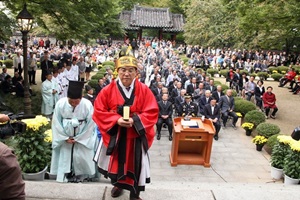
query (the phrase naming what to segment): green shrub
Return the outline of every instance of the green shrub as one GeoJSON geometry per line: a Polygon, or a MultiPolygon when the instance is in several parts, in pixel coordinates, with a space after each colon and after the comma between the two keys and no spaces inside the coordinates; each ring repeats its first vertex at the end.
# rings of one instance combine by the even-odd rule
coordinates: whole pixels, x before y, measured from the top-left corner
{"type": "Polygon", "coordinates": [[[260,79],[264,80],[268,80],[267,79],[269,76],[270,75],[266,72],[258,72],[257,75],[260,79]]]}
{"type": "Polygon", "coordinates": [[[249,75],[249,72],[246,70],[240,70],[240,74],[246,73],[246,75],[249,75]]]}
{"type": "Polygon", "coordinates": [[[214,85],[217,86],[223,84],[219,81],[214,81],[214,85]]]}
{"type": "Polygon", "coordinates": [[[253,123],[255,126],[256,127],[260,124],[264,122],[265,122],[265,114],[260,111],[259,111],[255,109],[256,110],[249,111],[245,116],[245,121],[248,122],[253,123]]]}
{"type": "Polygon", "coordinates": [[[114,68],[115,64],[113,61],[106,61],[102,63],[103,66],[108,65],[113,66],[114,68]]]}
{"type": "Polygon", "coordinates": [[[278,66],[277,69],[278,73],[282,73],[284,70],[285,74],[287,72],[289,68],[286,66],[278,66]]]}
{"type": "Polygon", "coordinates": [[[234,111],[236,112],[240,112],[244,117],[248,112],[255,110],[256,110],[256,108],[255,104],[249,101],[242,99],[239,97],[234,97],[239,100],[235,101],[235,107],[234,111]]]}
{"type": "Polygon", "coordinates": [[[189,58],[185,57],[181,59],[185,64],[188,63],[189,58]]]}
{"type": "Polygon", "coordinates": [[[95,89],[98,83],[98,80],[94,79],[93,79],[89,81],[88,84],[89,85],[93,88],[95,89]]]}
{"type": "Polygon", "coordinates": [[[6,60],[5,61],[4,59],[3,64],[5,64],[6,68],[12,68],[13,66],[13,60],[9,59],[6,60]]]}
{"type": "Polygon", "coordinates": [[[257,126],[256,130],[258,133],[258,134],[263,136],[267,138],[272,137],[270,136],[278,134],[280,133],[280,129],[278,125],[265,122],[266,123],[261,123],[257,126]]]}
{"type": "Polygon", "coordinates": [[[250,74],[249,75],[249,76],[253,76],[254,78],[258,75],[256,73],[252,73],[250,74]]]}
{"type": "Polygon", "coordinates": [[[98,73],[92,76],[91,79],[93,79],[97,80],[97,83],[99,79],[103,78],[104,74],[103,73],[99,73],[98,71],[98,73]]]}
{"type": "Polygon", "coordinates": [[[295,70],[298,76],[300,73],[300,67],[298,66],[293,66],[293,67],[295,70]]]}
{"type": "Polygon", "coordinates": [[[227,75],[229,71],[228,69],[223,69],[225,70],[220,70],[219,74],[220,76],[221,78],[221,76],[226,77],[227,77],[227,75]]]}
{"type": "Polygon", "coordinates": [[[222,91],[226,91],[225,90],[229,89],[229,85],[228,87],[226,84],[221,84],[222,90],[222,91]]]}
{"type": "Polygon", "coordinates": [[[218,70],[216,69],[207,69],[207,71],[206,72],[212,76],[213,78],[214,76],[214,75],[218,73],[218,70]]]}
{"type": "Polygon", "coordinates": [[[235,101],[236,102],[241,100],[245,100],[241,97],[234,97],[235,101]]]}
{"type": "Polygon", "coordinates": [[[273,73],[273,71],[277,71],[278,73],[278,71],[277,67],[273,66],[275,67],[269,67],[268,69],[271,73],[272,75],[273,73]]]}
{"type": "Polygon", "coordinates": [[[272,150],[274,146],[277,142],[277,136],[280,134],[277,134],[273,135],[269,137],[267,142],[266,145],[272,150]]]}
{"type": "Polygon", "coordinates": [[[104,66],[100,64],[100,65],[97,66],[97,68],[98,70],[102,68],[104,66]]]}
{"type": "Polygon", "coordinates": [[[275,74],[271,74],[271,76],[274,80],[275,81],[279,81],[283,76],[284,75],[277,73],[273,73],[275,74]]]}
{"type": "Polygon", "coordinates": [[[115,68],[113,64],[113,66],[111,65],[103,65],[103,67],[102,68],[106,70],[106,68],[110,67],[111,70],[114,70],[115,68]]]}

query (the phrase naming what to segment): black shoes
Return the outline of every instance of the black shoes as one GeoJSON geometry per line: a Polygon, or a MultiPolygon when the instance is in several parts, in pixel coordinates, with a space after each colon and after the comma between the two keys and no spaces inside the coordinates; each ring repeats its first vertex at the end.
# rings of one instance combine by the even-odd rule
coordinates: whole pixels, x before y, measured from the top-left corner
{"type": "Polygon", "coordinates": [[[172,135],[169,136],[169,141],[172,141],[173,137],[172,139],[172,135]]]}
{"type": "Polygon", "coordinates": [[[161,136],[160,134],[157,134],[157,140],[160,140],[161,136]]]}
{"type": "Polygon", "coordinates": [[[111,191],[111,197],[115,198],[118,197],[122,194],[123,190],[124,189],[119,188],[115,186],[114,186],[111,191]]]}
{"type": "Polygon", "coordinates": [[[214,138],[217,142],[218,140],[218,135],[214,135],[214,138]]]}

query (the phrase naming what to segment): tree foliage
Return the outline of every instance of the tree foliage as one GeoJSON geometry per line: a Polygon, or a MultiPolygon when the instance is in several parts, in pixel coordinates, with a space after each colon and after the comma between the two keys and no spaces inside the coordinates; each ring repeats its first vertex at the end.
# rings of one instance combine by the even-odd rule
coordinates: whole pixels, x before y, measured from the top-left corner
{"type": "Polygon", "coordinates": [[[202,0],[191,0],[190,5],[186,8],[187,22],[185,28],[185,36],[187,43],[191,44],[212,45],[221,47],[226,46],[257,48],[282,49],[283,47],[287,50],[291,49],[295,44],[299,44],[300,23],[299,19],[300,13],[300,2],[296,0],[285,1],[283,0],[202,0]]]}
{"type": "MultiPolygon", "coordinates": [[[[118,0],[91,0],[87,1],[83,0],[32,0],[27,2],[27,10],[35,17],[36,29],[41,30],[45,33],[54,35],[57,38],[61,40],[72,39],[78,39],[82,41],[86,41],[90,38],[97,38],[107,36],[107,34],[124,33],[118,20],[118,15],[121,10],[118,4],[118,0]]],[[[15,17],[22,9],[24,0],[3,0],[5,5],[12,13],[15,17]]]]}
{"type": "Polygon", "coordinates": [[[11,20],[1,9],[0,11],[0,42],[3,41],[8,41],[10,36],[12,33],[12,29],[14,25],[15,24],[13,20],[11,20]]]}

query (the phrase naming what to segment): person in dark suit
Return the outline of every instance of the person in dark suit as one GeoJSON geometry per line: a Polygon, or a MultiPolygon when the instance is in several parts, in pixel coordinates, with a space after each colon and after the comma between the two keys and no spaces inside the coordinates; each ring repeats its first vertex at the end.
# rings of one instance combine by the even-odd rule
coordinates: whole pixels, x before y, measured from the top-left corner
{"type": "Polygon", "coordinates": [[[217,90],[216,86],[214,84],[214,80],[210,80],[209,83],[210,84],[205,87],[205,90],[209,90],[211,93],[217,90]]]}
{"type": "Polygon", "coordinates": [[[162,82],[158,82],[157,85],[157,87],[153,87],[152,90],[153,93],[155,97],[156,97],[161,94],[162,90],[163,84],[162,82]]]}
{"type": "Polygon", "coordinates": [[[201,97],[200,98],[198,103],[199,109],[200,114],[203,115],[204,115],[204,109],[205,105],[209,104],[211,100],[211,94],[210,90],[206,90],[205,93],[205,95],[201,97]]]}
{"type": "Polygon", "coordinates": [[[103,79],[99,79],[98,82],[97,86],[96,84],[95,93],[96,98],[97,96],[100,92],[105,86],[104,81],[103,79]]]}
{"type": "Polygon", "coordinates": [[[204,83],[199,83],[198,88],[194,91],[193,96],[193,98],[194,102],[198,102],[200,97],[204,95],[205,93],[204,83]]]}
{"type": "Polygon", "coordinates": [[[165,93],[165,94],[162,95],[162,101],[160,101],[158,102],[159,112],[158,120],[156,125],[157,127],[157,140],[160,140],[161,136],[161,131],[163,123],[164,123],[167,125],[169,133],[169,141],[172,141],[172,116],[173,112],[172,103],[168,101],[168,99],[169,95],[165,93]]]}
{"type": "Polygon", "coordinates": [[[46,75],[49,70],[51,70],[49,71],[53,70],[53,62],[49,60],[49,56],[48,51],[45,51],[44,54],[44,59],[41,63],[41,71],[42,69],[41,78],[41,79],[43,83],[46,79],[46,75]]]}
{"type": "Polygon", "coordinates": [[[184,97],[186,93],[186,90],[184,89],[183,88],[180,92],[180,96],[176,97],[175,100],[174,104],[175,108],[175,112],[176,112],[178,116],[182,116],[181,109],[181,104],[184,103],[184,97]]]}
{"type": "Polygon", "coordinates": [[[265,87],[263,86],[263,82],[262,80],[258,80],[257,82],[257,86],[255,87],[254,96],[255,94],[256,105],[264,112],[263,106],[262,97],[265,92],[265,87]]]}
{"type": "Polygon", "coordinates": [[[240,79],[242,79],[242,77],[240,73],[240,69],[236,69],[236,70],[233,77],[232,88],[236,90],[236,91],[238,95],[240,91],[239,87],[240,85],[239,82],[240,84],[240,79]]]}
{"type": "Polygon", "coordinates": [[[224,129],[226,127],[227,119],[228,121],[228,116],[231,116],[233,119],[232,124],[231,124],[234,129],[236,129],[236,123],[238,119],[238,117],[234,111],[234,99],[232,95],[232,91],[233,90],[229,89],[226,91],[226,95],[220,97],[219,103],[222,115],[223,125],[224,129]]]}
{"type": "Polygon", "coordinates": [[[197,88],[196,77],[193,77],[191,80],[191,84],[190,84],[187,86],[186,93],[192,96],[194,92],[197,88]]]}
{"type": "Polygon", "coordinates": [[[92,104],[93,106],[94,104],[94,103],[96,96],[94,95],[94,91],[92,87],[89,85],[85,85],[85,87],[86,95],[83,97],[89,100],[92,104]]]}
{"type": "Polygon", "coordinates": [[[19,97],[24,97],[24,92],[23,79],[20,75],[17,79],[16,88],[16,96],[19,97]]]}
{"type": "Polygon", "coordinates": [[[220,119],[220,108],[217,104],[217,103],[216,99],[212,97],[210,104],[205,105],[204,110],[204,114],[205,118],[210,120],[212,121],[216,131],[214,137],[215,140],[218,140],[218,134],[220,130],[221,126],[220,119]]]}
{"type": "Polygon", "coordinates": [[[216,91],[212,92],[212,97],[216,99],[217,103],[219,102],[220,97],[224,95],[224,93],[223,93],[221,85],[219,85],[215,88],[217,88],[216,91]]]}
{"type": "Polygon", "coordinates": [[[173,89],[171,94],[172,104],[174,102],[176,97],[180,96],[180,92],[182,88],[182,83],[181,82],[177,82],[176,88],[173,89]]]}
{"type": "Polygon", "coordinates": [[[170,99],[169,93],[168,92],[168,88],[164,87],[161,89],[161,93],[155,97],[157,101],[157,102],[162,101],[162,98],[163,94],[168,94],[168,101],[170,101],[172,103],[170,99]]]}
{"type": "Polygon", "coordinates": [[[190,118],[193,117],[197,117],[198,109],[198,105],[195,103],[193,103],[190,95],[186,94],[185,97],[185,101],[181,104],[180,109],[180,113],[182,113],[182,115],[181,116],[190,118]]]}

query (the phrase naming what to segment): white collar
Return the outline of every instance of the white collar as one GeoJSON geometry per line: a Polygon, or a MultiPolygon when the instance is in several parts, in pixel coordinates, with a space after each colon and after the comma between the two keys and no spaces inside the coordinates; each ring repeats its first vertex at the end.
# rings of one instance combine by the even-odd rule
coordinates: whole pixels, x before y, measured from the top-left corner
{"type": "Polygon", "coordinates": [[[131,98],[130,97],[134,88],[135,79],[134,79],[129,87],[130,87],[129,92],[124,85],[122,83],[120,79],[118,79],[118,82],[124,93],[127,98],[131,98]]]}

